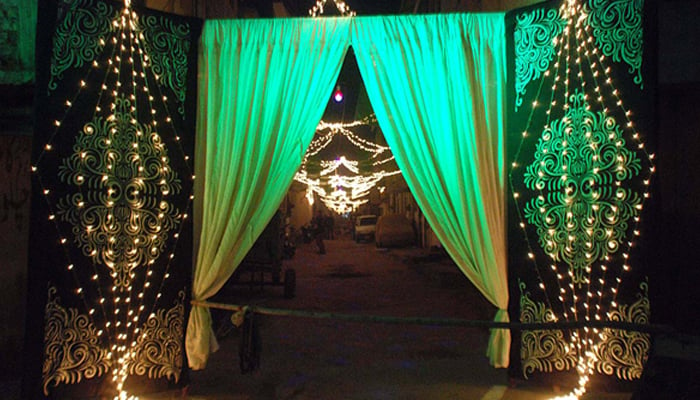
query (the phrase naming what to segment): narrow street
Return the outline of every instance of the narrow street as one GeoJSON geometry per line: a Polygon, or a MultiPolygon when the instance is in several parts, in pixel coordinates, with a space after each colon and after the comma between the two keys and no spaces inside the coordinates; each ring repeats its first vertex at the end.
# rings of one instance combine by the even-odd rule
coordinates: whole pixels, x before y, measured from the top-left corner
{"type": "MultiPolygon", "coordinates": [[[[260,369],[252,373],[241,374],[238,353],[241,331],[228,323],[231,312],[214,311],[221,349],[212,355],[205,371],[190,371],[189,399],[245,400],[310,399],[431,399],[536,400],[549,398],[555,394],[542,388],[528,387],[508,388],[507,370],[490,368],[485,354],[489,332],[485,329],[349,322],[336,320],[272,316],[257,316],[261,343],[260,369]]],[[[430,257],[424,249],[377,249],[373,243],[356,243],[347,238],[326,241],[327,255],[318,254],[314,243],[299,245],[293,259],[284,261],[284,268],[294,268],[297,276],[296,297],[285,300],[282,287],[267,286],[263,289],[237,285],[235,292],[219,296],[213,301],[288,309],[384,316],[479,319],[491,319],[496,311],[446,257],[430,257]]],[[[595,399],[629,399],[629,394],[596,396],[595,399]]],[[[144,397],[148,399],[178,398],[173,393],[144,397]]]]}

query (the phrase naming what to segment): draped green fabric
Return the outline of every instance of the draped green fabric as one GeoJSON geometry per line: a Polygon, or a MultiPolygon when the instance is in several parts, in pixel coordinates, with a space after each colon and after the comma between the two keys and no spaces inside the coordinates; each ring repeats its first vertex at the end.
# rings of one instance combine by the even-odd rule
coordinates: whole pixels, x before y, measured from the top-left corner
{"type": "MultiPolygon", "coordinates": [[[[276,210],[288,189],[319,123],[343,62],[349,43],[349,18],[324,19],[304,18],[277,20],[210,20],[205,22],[202,34],[199,63],[199,97],[197,128],[195,207],[195,223],[201,227],[196,265],[194,272],[192,294],[194,300],[205,300],[215,294],[230,277],[276,210]]],[[[189,317],[186,339],[186,348],[190,368],[203,369],[210,353],[218,347],[211,326],[211,317],[208,309],[194,306],[189,317]]]]}
{"type": "MultiPolygon", "coordinates": [[[[504,14],[457,14],[447,15],[266,20],[206,21],[200,48],[199,107],[197,127],[197,147],[195,216],[201,229],[193,285],[193,300],[204,300],[214,295],[231,275],[279,205],[312,138],[351,39],[372,106],[399,165],[417,201],[437,235],[461,270],[498,309],[495,321],[508,321],[504,194],[504,146],[506,75],[504,14]]],[[[191,368],[203,369],[210,352],[216,349],[208,309],[194,306],[188,323],[186,347],[191,368]]],[[[487,352],[494,367],[507,367],[510,338],[509,330],[493,330],[487,352]]]]}
{"type": "MultiPolygon", "coordinates": [[[[507,322],[508,290],[506,264],[504,187],[504,150],[506,79],[505,34],[504,13],[377,17],[355,17],[352,26],[352,43],[369,98],[388,143],[418,204],[438,237],[455,262],[486,298],[498,308],[495,320],[507,322]]],[[[492,330],[487,354],[495,367],[507,367],[509,360],[510,331],[502,329],[492,330]]]]}

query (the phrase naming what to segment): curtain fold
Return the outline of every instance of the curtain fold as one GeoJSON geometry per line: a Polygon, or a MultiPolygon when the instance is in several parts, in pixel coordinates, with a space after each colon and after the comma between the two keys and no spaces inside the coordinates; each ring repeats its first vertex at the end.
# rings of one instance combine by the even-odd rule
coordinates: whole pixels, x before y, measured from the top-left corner
{"type": "MultiPolygon", "coordinates": [[[[201,231],[196,244],[198,251],[193,279],[192,300],[205,300],[214,295],[230,277],[276,210],[288,189],[319,123],[343,62],[350,38],[350,20],[346,18],[318,19],[305,18],[272,20],[209,20],[204,23],[200,48],[196,155],[195,218],[200,218],[201,231]]],[[[186,350],[190,367],[195,370],[204,368],[210,353],[218,348],[211,326],[211,317],[208,308],[194,306],[189,317],[186,338],[186,350]]]]}
{"type": "MultiPolygon", "coordinates": [[[[438,238],[459,267],[489,301],[497,307],[496,321],[507,321],[508,290],[506,264],[504,185],[504,152],[506,71],[504,13],[486,14],[461,14],[379,17],[354,17],[352,27],[352,44],[365,85],[379,124],[413,194],[438,238]]],[[[510,332],[502,329],[492,330],[487,354],[494,367],[507,367],[509,360],[510,332]]]]}

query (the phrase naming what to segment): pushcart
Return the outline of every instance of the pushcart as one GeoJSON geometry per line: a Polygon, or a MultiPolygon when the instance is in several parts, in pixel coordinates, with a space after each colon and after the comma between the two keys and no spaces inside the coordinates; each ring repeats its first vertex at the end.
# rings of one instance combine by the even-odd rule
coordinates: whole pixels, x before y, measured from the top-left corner
{"type": "Polygon", "coordinates": [[[265,286],[282,286],[284,298],[294,298],[296,288],[296,274],[294,269],[290,268],[283,269],[283,250],[285,235],[280,213],[276,213],[263,232],[243,260],[232,277],[227,284],[238,285],[247,285],[253,290],[263,290],[265,286]]]}

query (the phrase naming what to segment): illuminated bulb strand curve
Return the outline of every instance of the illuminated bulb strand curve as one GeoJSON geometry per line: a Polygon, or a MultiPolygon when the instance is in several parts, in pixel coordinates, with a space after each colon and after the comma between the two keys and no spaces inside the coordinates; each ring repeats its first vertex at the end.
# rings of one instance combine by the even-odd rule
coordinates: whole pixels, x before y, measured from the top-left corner
{"type": "MultiPolygon", "coordinates": [[[[112,51],[104,65],[95,60],[72,97],[65,101],[66,108],[62,118],[55,121],[54,128],[46,144],[31,169],[36,174],[49,210],[49,219],[54,223],[68,263],[66,268],[75,282],[74,292],[82,300],[92,324],[96,325],[94,315],[97,308],[104,314],[104,328],[96,332],[103,339],[106,332],[110,346],[107,356],[112,362],[112,380],[117,393],[115,400],[137,399],[125,391],[124,386],[129,367],[133,362],[133,349],[138,343],[142,314],[152,318],[169,272],[174,253],[170,254],[150,310],[146,310],[146,292],[151,287],[154,259],[149,259],[142,288],[134,299],[132,284],[122,288],[114,284],[111,289],[114,305],[111,319],[106,307],[107,297],[102,290],[101,277],[96,264],[92,262],[93,272],[89,279],[93,282],[97,303],[95,307],[88,305],[84,287],[81,282],[66,245],[68,241],[62,234],[53,205],[55,201],[51,197],[51,190],[43,181],[39,173],[43,158],[53,149],[53,143],[72,107],[87,88],[95,71],[102,69],[105,73],[99,92],[92,119],[104,114],[101,105],[104,94],[112,97],[107,121],[112,123],[111,135],[116,138],[121,133],[114,126],[120,126],[116,121],[121,99],[128,98],[131,104],[127,111],[135,116],[130,122],[130,126],[137,126],[144,118],[137,118],[137,99],[145,96],[148,100],[149,115],[145,117],[151,121],[145,125],[152,133],[152,140],[157,141],[160,148],[165,148],[156,131],[158,119],[146,71],[150,72],[148,55],[144,51],[139,41],[145,38],[138,28],[138,16],[130,7],[130,0],[125,0],[125,6],[120,16],[114,21],[111,40],[100,39],[102,48],[111,42],[112,51]],[[123,77],[122,72],[130,69],[131,76],[123,77]],[[138,79],[142,81],[140,88],[143,93],[137,93],[138,79]],[[126,91],[123,86],[131,87],[131,92],[126,91]]],[[[166,115],[163,121],[175,133],[167,103],[167,97],[161,95],[166,115]]],[[[162,176],[160,184],[165,184],[165,177],[171,172],[164,156],[158,173],[162,176]]],[[[74,177],[83,198],[87,198],[83,192],[84,175],[79,171],[74,177]]],[[[101,181],[110,181],[114,165],[110,161],[101,181]]],[[[176,146],[185,161],[189,160],[181,145],[179,136],[175,135],[176,146]]],[[[176,248],[183,224],[179,223],[179,228],[174,234],[172,247],[176,248]]],[[[139,165],[136,182],[143,185],[143,165],[139,165]]],[[[87,151],[81,151],[80,157],[84,163],[90,156],[87,151]]],[[[140,211],[131,209],[131,218],[138,219],[140,211]]],[[[107,157],[111,161],[117,155],[108,150],[107,157]]],[[[186,208],[189,209],[194,196],[190,193],[186,208]]],[[[181,222],[189,216],[184,212],[178,217],[181,222]]],[[[133,270],[128,273],[128,280],[135,278],[133,270]]],[[[139,153],[135,150],[134,160],[139,163],[139,153]]],[[[139,144],[138,140],[131,145],[138,151],[139,144]]],[[[169,194],[168,189],[162,189],[163,198],[169,194]]],[[[95,133],[86,125],[86,134],[95,133]]],[[[94,227],[87,225],[88,236],[94,227]]],[[[109,149],[111,139],[106,139],[105,143],[109,149]]],[[[80,201],[76,205],[79,209],[85,205],[80,201]]],[[[111,198],[113,193],[108,189],[107,198],[111,198]]],[[[109,277],[116,279],[116,273],[112,272],[109,277]]],[[[135,134],[140,137],[145,132],[139,131],[135,134]]],[[[132,194],[139,197],[139,191],[135,190],[132,194]]],[[[186,161],[185,166],[192,172],[186,161]]],[[[159,93],[161,87],[155,85],[159,93]]],[[[132,269],[140,266],[132,264],[132,269]]],[[[112,237],[109,242],[117,241],[112,237]]],[[[107,205],[113,205],[110,200],[107,205]]],[[[112,217],[110,212],[108,220],[112,217]]]]}
{"type": "MultiPolygon", "coordinates": [[[[644,201],[649,197],[648,188],[651,176],[654,172],[653,155],[647,153],[631,118],[631,111],[625,107],[610,75],[610,67],[604,67],[605,57],[593,44],[593,35],[587,23],[588,11],[575,0],[565,0],[560,9],[560,13],[566,21],[562,40],[554,39],[553,44],[558,46],[557,60],[554,66],[556,72],[553,82],[549,106],[545,112],[546,118],[545,130],[550,129],[551,112],[557,110],[557,102],[554,97],[560,84],[565,86],[561,109],[568,110],[572,87],[569,78],[572,73],[576,73],[575,81],[579,82],[584,101],[589,100],[586,76],[590,76],[594,84],[595,100],[606,116],[611,111],[605,104],[612,96],[613,106],[621,111],[625,120],[624,129],[637,144],[638,149],[646,155],[649,165],[648,176],[642,181],[646,188],[641,202],[633,206],[641,213],[644,201]],[[584,72],[582,65],[582,57],[586,60],[589,70],[584,72]],[[560,74],[562,64],[565,64],[565,74],[560,74]],[[606,89],[609,95],[604,94],[601,88],[606,89]]],[[[600,267],[601,276],[597,282],[598,290],[593,289],[590,277],[593,261],[592,254],[585,253],[590,262],[585,268],[585,277],[577,280],[571,268],[565,272],[557,266],[557,253],[548,253],[552,261],[551,270],[557,276],[558,296],[563,308],[562,314],[565,319],[577,321],[581,318],[600,320],[604,296],[610,298],[610,306],[615,308],[622,276],[630,271],[628,258],[635,237],[639,235],[639,215],[634,215],[633,240],[621,244],[626,248],[619,249],[622,255],[622,265],[613,285],[606,290],[606,276],[611,273],[610,257],[606,254],[600,267]],[[571,307],[566,306],[566,299],[570,300],[571,307]]],[[[577,399],[584,394],[591,375],[595,372],[597,346],[606,336],[597,329],[584,328],[573,332],[571,345],[578,355],[577,372],[579,376],[578,385],[567,395],[556,399],[577,399]]],[[[544,292],[547,303],[551,306],[541,271],[537,264],[532,245],[526,232],[526,221],[521,212],[522,206],[517,206],[521,226],[529,250],[528,257],[535,266],[539,282],[539,288],[544,292]]],[[[626,176],[625,158],[620,153],[617,157],[617,176],[626,176]]],[[[529,136],[526,129],[512,166],[514,170],[519,167],[518,161],[525,139],[529,136]]],[[[568,234],[567,248],[577,248],[576,235],[568,234]]],[[[534,101],[526,125],[530,126],[539,104],[534,101]]],[[[617,205],[609,207],[613,214],[608,216],[610,224],[617,222],[617,205]]],[[[571,191],[566,188],[562,196],[567,203],[573,200],[571,191]]],[[[545,78],[551,75],[546,70],[535,98],[539,98],[545,78]]],[[[592,141],[589,145],[593,154],[598,154],[595,145],[592,141]]],[[[613,184],[619,189],[622,182],[619,177],[613,184]]],[[[617,250],[620,244],[611,241],[610,247],[617,250]]],[[[513,190],[514,201],[518,204],[519,194],[513,190]]],[[[617,198],[624,199],[624,193],[618,189],[617,198]]],[[[540,202],[546,197],[541,191],[544,187],[540,187],[540,202]]],[[[620,149],[623,144],[620,140],[614,144],[620,149]]],[[[593,247],[592,243],[588,242],[583,244],[587,248],[593,247]]],[[[566,156],[566,140],[562,152],[566,156]]],[[[564,114],[563,122],[570,122],[564,114]]],[[[567,179],[565,173],[561,179],[567,179]]],[[[561,167],[566,171],[566,164],[561,167]]],[[[574,217],[567,213],[567,218],[574,217]]],[[[514,187],[511,179],[510,186],[514,187]]]]}
{"type": "Polygon", "coordinates": [[[400,170],[387,171],[383,170],[366,175],[359,175],[359,162],[342,156],[334,160],[320,160],[321,171],[318,178],[310,178],[306,169],[309,158],[318,154],[331,143],[336,136],[343,136],[356,147],[371,154],[371,158],[376,158],[372,165],[376,166],[384,164],[393,160],[393,155],[380,160],[379,156],[390,150],[388,146],[383,146],[357,136],[349,128],[376,123],[374,116],[370,116],[361,120],[348,123],[329,123],[321,121],[317,128],[317,135],[308,148],[299,171],[295,175],[295,180],[307,186],[307,192],[306,197],[311,205],[314,200],[314,194],[319,196],[320,200],[330,209],[339,214],[355,211],[360,205],[367,203],[368,199],[362,198],[367,196],[372,188],[385,177],[398,174],[400,170]],[[341,167],[355,175],[341,175],[337,172],[341,167]],[[328,192],[324,187],[331,187],[328,192]]]}
{"type": "MultiPolygon", "coordinates": [[[[351,17],[356,15],[356,13],[350,9],[348,5],[344,1],[340,0],[333,0],[336,7],[342,16],[351,17]]],[[[317,0],[316,2],[309,11],[309,15],[312,17],[318,17],[324,13],[324,8],[328,0],[317,0]]]]}

